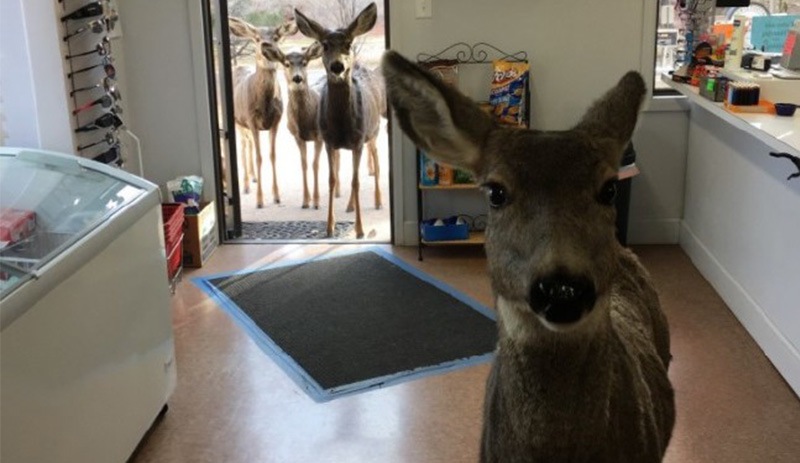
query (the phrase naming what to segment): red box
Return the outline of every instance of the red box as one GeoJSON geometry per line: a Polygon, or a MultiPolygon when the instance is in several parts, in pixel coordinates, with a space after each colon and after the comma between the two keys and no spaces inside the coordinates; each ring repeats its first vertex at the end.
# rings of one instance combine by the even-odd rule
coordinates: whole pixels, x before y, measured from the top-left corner
{"type": "Polygon", "coordinates": [[[21,210],[9,208],[2,208],[0,211],[0,241],[12,243],[28,237],[32,234],[36,227],[36,217],[35,212],[31,211],[21,210]]]}

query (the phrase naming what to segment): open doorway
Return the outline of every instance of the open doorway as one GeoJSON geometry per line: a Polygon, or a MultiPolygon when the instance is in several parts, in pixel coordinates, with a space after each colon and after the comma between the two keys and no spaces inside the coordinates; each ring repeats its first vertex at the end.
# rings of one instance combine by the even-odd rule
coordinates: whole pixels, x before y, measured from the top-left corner
{"type": "MultiPolygon", "coordinates": [[[[217,94],[217,105],[235,107],[226,132],[230,155],[221,149],[219,191],[228,191],[219,199],[229,204],[224,220],[234,224],[225,224],[228,241],[277,243],[284,242],[392,242],[389,145],[386,117],[381,117],[377,140],[377,184],[367,146],[364,147],[359,170],[361,215],[364,237],[357,240],[355,211],[348,211],[353,165],[351,151],[341,149],[338,171],[340,196],[333,200],[335,221],[332,238],[327,234],[329,164],[325,148],[321,149],[318,166],[319,203],[316,208],[314,198],[314,169],[315,149],[313,141],[305,142],[307,164],[305,182],[301,160],[301,150],[289,125],[296,116],[289,101],[305,90],[292,82],[293,74],[287,71],[290,60],[255,55],[260,44],[238,29],[250,27],[261,30],[261,35],[293,23],[295,8],[324,27],[332,30],[347,27],[371,2],[367,0],[219,0],[219,10],[227,16],[227,28],[221,27],[219,47],[227,47],[226,53],[217,53],[217,74],[230,75],[230,96],[227,102],[217,94]],[[275,130],[275,191],[273,187],[273,166],[271,162],[271,130],[260,130],[258,134],[262,160],[260,168],[262,199],[259,206],[257,180],[259,171],[253,146],[253,162],[242,157],[254,143],[247,128],[233,121],[241,121],[241,104],[237,107],[234,103],[242,90],[241,77],[252,73],[265,64],[275,69],[273,75],[279,89],[282,114],[275,130]],[[381,207],[376,209],[376,187],[380,191],[381,207]],[[304,195],[307,187],[310,198],[304,195]]],[[[377,21],[369,31],[355,38],[352,48],[358,63],[376,72],[387,41],[383,1],[377,5],[377,21]]],[[[306,36],[293,25],[275,40],[284,58],[309,50],[315,40],[306,36]]],[[[308,90],[319,92],[326,79],[326,71],[321,58],[309,53],[304,76],[308,90]]],[[[214,111],[219,118],[225,111],[219,107],[214,111]]]]}

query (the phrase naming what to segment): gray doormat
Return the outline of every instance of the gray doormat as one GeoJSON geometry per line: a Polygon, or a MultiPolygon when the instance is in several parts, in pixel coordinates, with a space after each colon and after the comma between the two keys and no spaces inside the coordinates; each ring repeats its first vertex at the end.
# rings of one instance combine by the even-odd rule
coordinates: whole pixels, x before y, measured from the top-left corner
{"type": "MultiPolygon", "coordinates": [[[[272,221],[259,223],[247,222],[242,222],[242,239],[251,240],[299,240],[308,239],[312,240],[327,239],[326,233],[327,223],[324,221],[272,221]]],[[[354,228],[354,222],[336,222],[334,229],[334,239],[346,237],[350,231],[354,228]]]]}
{"type": "Polygon", "coordinates": [[[213,297],[254,340],[268,354],[316,401],[326,401],[340,396],[385,386],[430,374],[439,373],[490,360],[496,343],[496,325],[493,312],[465,295],[379,248],[325,257],[252,271],[195,278],[193,282],[213,297]]]}

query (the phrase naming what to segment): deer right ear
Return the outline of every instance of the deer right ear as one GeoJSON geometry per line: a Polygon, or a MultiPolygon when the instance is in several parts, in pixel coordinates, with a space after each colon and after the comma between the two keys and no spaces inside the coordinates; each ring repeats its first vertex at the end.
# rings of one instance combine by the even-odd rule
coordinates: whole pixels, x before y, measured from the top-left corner
{"type": "Polygon", "coordinates": [[[495,124],[489,115],[485,113],[471,100],[427,71],[409,61],[396,52],[389,50],[383,55],[382,68],[389,100],[399,120],[401,128],[419,147],[426,150],[434,159],[476,172],[480,164],[481,148],[490,131],[495,128],[495,124]]]}
{"type": "Polygon", "coordinates": [[[299,10],[295,9],[294,11],[296,24],[301,33],[306,36],[319,41],[326,33],[326,29],[316,22],[302,14],[299,10]]]}
{"type": "Polygon", "coordinates": [[[267,42],[262,42],[261,47],[262,54],[270,61],[279,63],[283,63],[285,59],[285,56],[281,50],[274,44],[267,42]]]}
{"type": "Polygon", "coordinates": [[[303,50],[307,61],[311,61],[318,58],[322,56],[323,50],[322,46],[319,42],[315,41],[310,45],[303,50]]]}
{"type": "Polygon", "coordinates": [[[229,17],[229,29],[232,34],[238,37],[247,38],[253,38],[254,34],[257,36],[258,32],[254,30],[253,26],[252,26],[245,21],[239,18],[235,17],[229,17]]]}

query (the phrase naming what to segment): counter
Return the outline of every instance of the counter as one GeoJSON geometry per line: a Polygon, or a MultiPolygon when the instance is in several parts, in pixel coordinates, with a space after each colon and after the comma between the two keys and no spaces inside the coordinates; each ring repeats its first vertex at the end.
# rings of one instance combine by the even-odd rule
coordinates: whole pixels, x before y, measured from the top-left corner
{"type": "MultiPolygon", "coordinates": [[[[699,96],[696,88],[664,79],[668,85],[687,97],[690,108],[683,212],[679,237],[680,245],[795,392],[800,395],[800,269],[800,248],[796,245],[800,230],[800,179],[786,179],[797,170],[789,160],[772,158],[768,153],[778,151],[800,156],[800,112],[791,117],[760,114],[729,113],[722,105],[699,96]]],[[[714,329],[731,329],[721,326],[714,329]]]]}
{"type": "MultiPolygon", "coordinates": [[[[787,117],[765,114],[733,113],[725,109],[723,103],[717,103],[709,100],[699,95],[698,87],[672,81],[670,77],[662,74],[662,81],[670,87],[688,98],[690,102],[707,110],[727,123],[738,129],[746,132],[777,151],[786,152],[800,157],[800,110],[791,117],[787,117]]],[[[800,87],[800,80],[796,84],[800,87]]]]}

